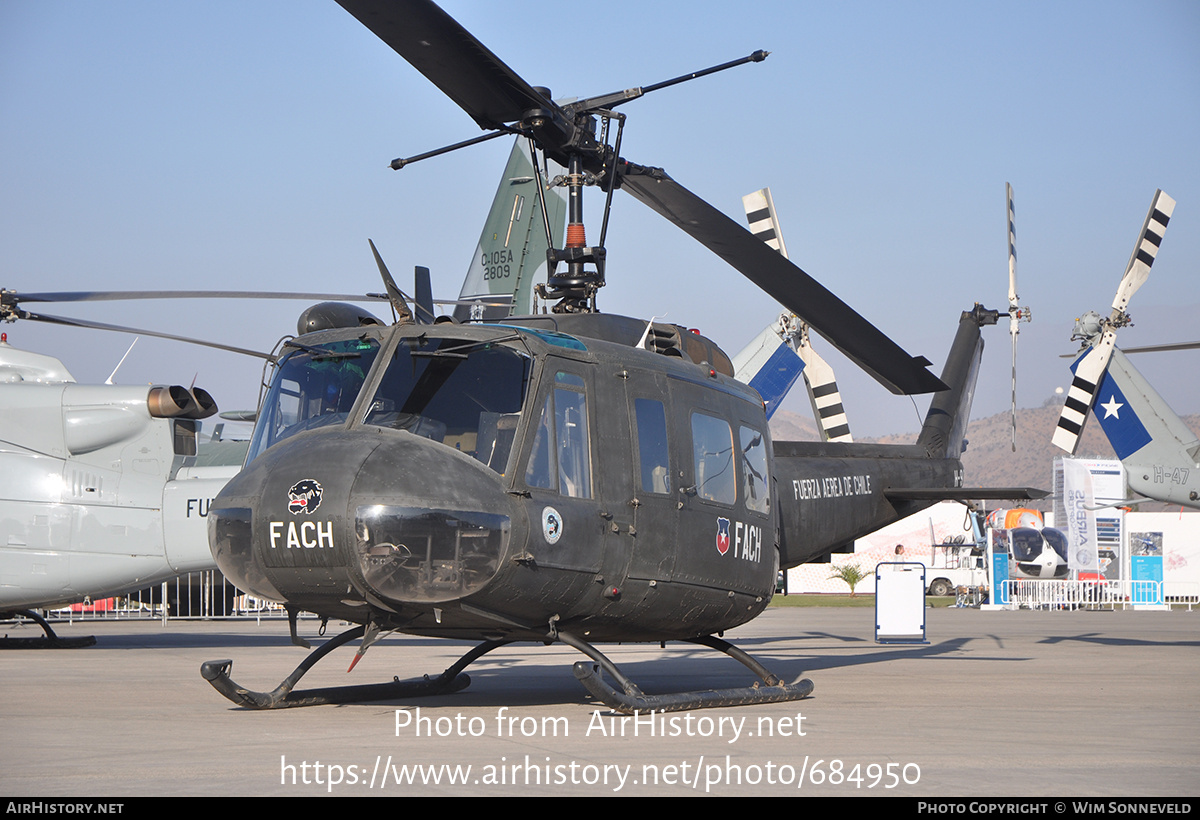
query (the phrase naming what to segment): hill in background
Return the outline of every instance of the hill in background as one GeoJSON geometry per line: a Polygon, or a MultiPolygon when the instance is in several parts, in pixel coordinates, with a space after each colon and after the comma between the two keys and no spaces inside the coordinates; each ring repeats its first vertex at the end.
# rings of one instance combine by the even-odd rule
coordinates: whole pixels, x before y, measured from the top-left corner
{"type": "MultiPolygon", "coordinates": [[[[963,460],[967,486],[987,486],[1052,488],[1053,460],[1066,454],[1050,442],[1062,407],[1056,399],[1041,407],[1020,409],[1017,413],[1017,451],[1013,452],[1011,446],[1011,414],[1007,412],[972,421],[967,432],[968,445],[963,460]]],[[[820,440],[812,417],[780,409],[771,420],[771,435],[776,440],[820,440]]],[[[1116,458],[1113,449],[1093,416],[1089,418],[1076,455],[1081,458],[1116,458]]],[[[894,444],[910,444],[916,442],[915,432],[855,440],[894,444]]],[[[1200,435],[1200,413],[1182,417],[1190,429],[1200,435]]],[[[1149,502],[1140,505],[1141,510],[1167,509],[1166,505],[1149,502]]],[[[1050,498],[1030,506],[1045,510],[1051,507],[1050,498]]]]}

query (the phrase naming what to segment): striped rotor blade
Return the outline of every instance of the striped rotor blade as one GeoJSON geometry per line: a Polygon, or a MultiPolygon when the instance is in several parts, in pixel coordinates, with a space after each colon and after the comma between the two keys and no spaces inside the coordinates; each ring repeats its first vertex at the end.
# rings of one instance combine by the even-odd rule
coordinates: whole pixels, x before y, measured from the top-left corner
{"type": "Polygon", "coordinates": [[[1115,311],[1125,312],[1132,296],[1147,279],[1174,209],[1176,202],[1162,191],[1157,190],[1123,278],[1119,286],[1112,306],[1115,311]]]}
{"type": "MultiPolygon", "coordinates": [[[[815,352],[809,344],[803,344],[795,347],[796,352],[804,364],[803,374],[816,419],[820,427],[822,439],[826,441],[853,442],[852,436],[832,367],[815,352]]],[[[743,203],[751,233],[785,258],[789,258],[769,188],[764,188],[743,197],[743,203]]]]}
{"type": "Polygon", "coordinates": [[[1009,287],[1008,292],[1012,354],[1011,390],[1011,451],[1016,452],[1016,432],[1017,418],[1016,414],[1017,342],[1020,321],[1019,308],[1019,298],[1017,290],[1017,260],[1015,248],[1015,215],[1012,185],[1006,182],[1008,245],[1009,287]]]}
{"type": "Polygon", "coordinates": [[[1011,443],[1012,451],[1016,452],[1017,436],[1017,395],[1016,390],[1017,368],[1017,331],[1014,326],[1012,333],[1011,401],[1011,443]]]}
{"type": "Polygon", "coordinates": [[[1111,329],[1105,331],[1099,343],[1077,361],[1074,367],[1074,377],[1061,415],[1052,440],[1054,445],[1070,453],[1075,453],[1088,413],[1095,401],[1097,392],[1115,345],[1115,332],[1111,329]]]}
{"type": "Polygon", "coordinates": [[[835,442],[853,442],[852,436],[832,367],[820,357],[816,353],[810,346],[803,346],[796,352],[805,363],[803,374],[807,384],[812,405],[821,430],[823,440],[835,442]]]}
{"type": "Polygon", "coordinates": [[[751,233],[787,259],[788,255],[769,188],[765,188],[742,197],[743,203],[751,233]]]}
{"type": "MultiPolygon", "coordinates": [[[[1017,260],[1015,248],[1015,218],[1012,189],[1011,184],[1006,183],[1008,235],[1009,288],[1008,295],[1010,309],[1017,309],[1019,302],[1017,291],[1017,260]]],[[[1014,327],[1016,321],[1014,317],[1014,327]]]]}

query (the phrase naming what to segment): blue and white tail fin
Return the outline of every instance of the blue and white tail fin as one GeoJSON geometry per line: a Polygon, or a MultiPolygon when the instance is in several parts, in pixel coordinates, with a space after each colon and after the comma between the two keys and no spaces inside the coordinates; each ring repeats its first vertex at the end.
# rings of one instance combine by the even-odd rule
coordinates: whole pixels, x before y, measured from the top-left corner
{"type": "Polygon", "coordinates": [[[1099,389],[1115,346],[1115,330],[1131,323],[1126,309],[1132,296],[1147,279],[1157,255],[1176,202],[1161,190],[1157,190],[1123,276],[1119,284],[1110,315],[1104,319],[1091,310],[1078,320],[1073,338],[1085,341],[1089,350],[1072,368],[1074,376],[1063,411],[1052,439],[1053,444],[1074,455],[1089,410],[1096,404],[1099,389]]]}
{"type": "MultiPolygon", "coordinates": [[[[1073,338],[1085,341],[1084,351],[1072,366],[1074,376],[1066,404],[1053,439],[1055,445],[1074,453],[1089,409],[1096,417],[1125,468],[1130,490],[1148,498],[1200,508],[1200,439],[1180,419],[1115,344],[1117,329],[1132,323],[1126,310],[1133,294],[1145,283],[1154,263],[1176,203],[1171,197],[1157,190],[1107,318],[1091,310],[1077,321],[1073,338]]],[[[1147,351],[1187,348],[1191,343],[1143,348],[1147,351]]]]}
{"type": "Polygon", "coordinates": [[[790,315],[785,313],[775,322],[767,326],[745,347],[732,357],[736,378],[754,388],[763,399],[767,416],[771,417],[804,369],[806,364],[795,352],[789,343],[788,330],[790,315]]]}
{"type": "MultiPolygon", "coordinates": [[[[736,377],[755,388],[764,399],[768,418],[772,415],[798,378],[803,374],[823,441],[851,442],[852,438],[832,367],[812,349],[809,339],[808,328],[790,313],[783,313],[755,337],[753,341],[733,357],[736,377]]],[[[787,252],[769,189],[765,188],[743,197],[743,204],[752,233],[787,258],[787,252]]]]}

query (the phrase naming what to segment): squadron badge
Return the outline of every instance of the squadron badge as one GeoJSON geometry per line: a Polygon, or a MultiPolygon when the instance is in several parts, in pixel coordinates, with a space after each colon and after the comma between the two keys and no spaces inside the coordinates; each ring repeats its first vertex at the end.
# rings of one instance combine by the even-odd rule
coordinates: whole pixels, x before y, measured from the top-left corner
{"type": "Polygon", "coordinates": [[[288,491],[289,502],[288,509],[294,516],[301,513],[310,514],[320,506],[323,490],[321,485],[314,479],[304,479],[293,485],[288,491]]]}

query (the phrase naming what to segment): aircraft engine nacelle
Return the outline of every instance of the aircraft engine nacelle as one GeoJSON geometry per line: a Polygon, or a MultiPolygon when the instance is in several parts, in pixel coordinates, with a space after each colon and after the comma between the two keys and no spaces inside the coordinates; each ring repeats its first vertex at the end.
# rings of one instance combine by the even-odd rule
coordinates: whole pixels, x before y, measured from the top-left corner
{"type": "Polygon", "coordinates": [[[142,434],[156,418],[200,419],[213,415],[218,409],[210,394],[198,388],[191,391],[181,386],[156,386],[148,389],[129,387],[69,385],[62,390],[62,427],[65,447],[71,455],[82,455],[130,440],[142,434]]]}

